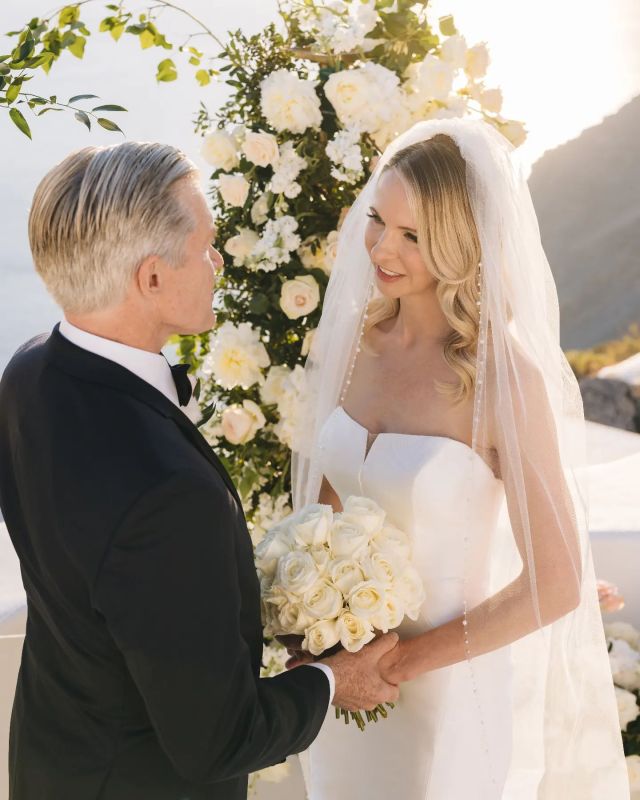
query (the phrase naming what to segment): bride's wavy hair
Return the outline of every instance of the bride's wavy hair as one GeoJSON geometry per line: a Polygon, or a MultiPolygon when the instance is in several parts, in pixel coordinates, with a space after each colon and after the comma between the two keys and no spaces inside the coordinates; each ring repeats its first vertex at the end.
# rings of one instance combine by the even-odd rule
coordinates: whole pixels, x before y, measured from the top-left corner
{"type": "MultiPolygon", "coordinates": [[[[408,200],[417,220],[418,246],[426,264],[437,281],[436,292],[443,312],[452,330],[444,342],[444,358],[460,379],[456,382],[438,383],[438,389],[458,403],[469,397],[475,385],[477,340],[479,330],[478,283],[481,255],[481,248],[467,190],[466,163],[453,139],[446,134],[438,134],[429,139],[411,145],[397,152],[382,170],[396,169],[406,188],[408,200]]],[[[398,315],[400,304],[398,299],[382,297],[373,299],[369,305],[365,332],[381,322],[398,315]]]]}

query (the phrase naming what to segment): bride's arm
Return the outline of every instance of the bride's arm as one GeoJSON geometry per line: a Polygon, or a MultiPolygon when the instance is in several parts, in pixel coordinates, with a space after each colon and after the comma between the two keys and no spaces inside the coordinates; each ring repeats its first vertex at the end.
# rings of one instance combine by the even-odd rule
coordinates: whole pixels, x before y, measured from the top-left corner
{"type": "MultiPolygon", "coordinates": [[[[498,454],[512,528],[523,566],[516,580],[468,612],[471,648],[474,656],[496,650],[558,619],[576,608],[580,600],[581,571],[579,538],[574,506],[562,467],[553,417],[541,376],[533,371],[527,371],[527,385],[518,387],[523,401],[514,411],[513,430],[517,430],[517,447],[519,451],[514,459],[513,440],[508,441],[499,419],[493,427],[492,440],[498,454]]],[[[464,617],[460,616],[419,636],[401,641],[398,647],[383,659],[383,678],[394,683],[409,680],[424,672],[447,666],[467,658],[463,623],[464,617]]]]}
{"type": "Polygon", "coordinates": [[[335,513],[343,510],[341,502],[337,494],[325,476],[323,476],[321,487],[318,500],[318,503],[322,504],[331,505],[335,513]]]}

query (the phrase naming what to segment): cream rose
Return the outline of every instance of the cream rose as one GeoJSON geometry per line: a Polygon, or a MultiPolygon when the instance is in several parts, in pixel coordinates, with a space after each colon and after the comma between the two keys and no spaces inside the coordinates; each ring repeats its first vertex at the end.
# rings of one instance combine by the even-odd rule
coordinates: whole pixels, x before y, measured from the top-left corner
{"type": "Polygon", "coordinates": [[[630,788],[632,792],[640,791],[640,756],[635,754],[626,757],[627,768],[628,772],[630,788]]]}
{"type": "Polygon", "coordinates": [[[609,623],[604,626],[606,636],[610,639],[619,639],[627,642],[633,649],[640,650],[640,632],[632,625],[626,622],[620,621],[609,623]]]}
{"type": "Polygon", "coordinates": [[[491,113],[499,113],[502,107],[503,101],[502,91],[498,88],[493,88],[491,89],[486,89],[481,92],[479,96],[479,102],[484,110],[491,113]]]}
{"type": "Polygon", "coordinates": [[[372,551],[387,554],[396,559],[409,560],[411,553],[411,544],[407,535],[402,531],[390,525],[385,525],[371,540],[372,551]]]}
{"type": "Polygon", "coordinates": [[[250,214],[252,222],[257,225],[260,225],[267,221],[271,195],[270,193],[265,192],[254,202],[251,208],[250,214]]]}
{"type": "Polygon", "coordinates": [[[417,74],[417,83],[420,90],[421,94],[429,98],[440,100],[445,100],[451,91],[454,77],[454,70],[453,65],[431,54],[428,54],[420,65],[417,74]]]}
{"type": "Polygon", "coordinates": [[[343,520],[356,523],[361,527],[365,529],[370,536],[377,534],[383,527],[386,515],[383,509],[373,501],[368,498],[354,496],[350,496],[345,503],[341,517],[343,520]]]}
{"type": "Polygon", "coordinates": [[[632,692],[615,686],[615,691],[619,717],[621,730],[626,731],[628,724],[636,719],[640,713],[640,708],[637,703],[636,697],[632,692]]]}
{"type": "Polygon", "coordinates": [[[330,274],[334,265],[337,254],[338,242],[338,231],[334,230],[329,233],[326,240],[324,250],[325,261],[323,269],[326,273],[330,274]]]}
{"type": "Polygon", "coordinates": [[[319,127],[322,121],[322,115],[320,109],[320,101],[315,90],[316,82],[302,79],[296,74],[283,68],[270,73],[261,83],[261,110],[270,125],[277,131],[289,130],[294,133],[302,133],[310,127],[319,127]]]}
{"type": "Polygon", "coordinates": [[[252,328],[249,323],[241,323],[236,327],[231,321],[227,321],[216,330],[211,338],[211,350],[203,362],[202,373],[205,378],[211,375],[224,389],[231,389],[237,386],[247,389],[255,383],[263,381],[262,370],[270,365],[270,359],[265,347],[260,340],[260,332],[252,328]]]}
{"type": "Polygon", "coordinates": [[[343,595],[334,585],[325,579],[321,579],[314,584],[303,596],[303,602],[305,610],[308,614],[317,619],[333,619],[337,617],[343,609],[343,595]]]}
{"type": "Polygon", "coordinates": [[[443,59],[451,63],[454,68],[457,69],[464,67],[466,58],[467,48],[467,44],[465,38],[458,34],[449,37],[442,43],[441,50],[441,54],[443,59]]]}
{"type": "Polygon", "coordinates": [[[342,646],[349,652],[356,652],[373,639],[375,635],[373,628],[369,623],[348,611],[346,611],[341,614],[336,623],[337,629],[342,646]]]}
{"type": "Polygon", "coordinates": [[[396,579],[404,570],[406,562],[396,558],[388,552],[374,552],[363,564],[364,569],[367,579],[375,580],[386,588],[390,588],[396,579]]]}
{"type": "Polygon", "coordinates": [[[306,629],[312,625],[315,620],[307,613],[301,602],[289,602],[282,606],[278,614],[278,623],[280,627],[280,632],[285,633],[299,634],[304,634],[306,629]]]}
{"type": "Polygon", "coordinates": [[[352,588],[365,580],[365,574],[358,562],[351,559],[340,559],[332,562],[329,566],[329,572],[331,579],[334,584],[345,596],[348,595],[352,588]]]}
{"type": "Polygon", "coordinates": [[[340,515],[336,515],[338,519],[335,519],[329,534],[329,544],[335,559],[346,558],[358,558],[366,548],[370,539],[369,535],[366,530],[356,523],[344,520],[340,515]]]}
{"type": "Polygon", "coordinates": [[[376,614],[371,617],[370,621],[373,626],[384,633],[399,626],[404,618],[405,613],[404,606],[396,594],[388,588],[385,592],[385,601],[382,609],[376,614]]]}
{"type": "Polygon", "coordinates": [[[241,207],[245,204],[250,187],[250,185],[241,173],[235,173],[231,174],[223,174],[218,177],[218,185],[221,196],[226,205],[241,207]]]}
{"type": "Polygon", "coordinates": [[[235,138],[231,135],[224,131],[219,130],[210,133],[205,136],[202,144],[201,153],[204,159],[212,166],[216,169],[221,169],[228,171],[234,168],[238,165],[239,161],[237,153],[237,144],[235,138]]]}
{"type": "Polygon", "coordinates": [[[468,76],[475,80],[483,78],[486,74],[490,61],[489,51],[485,43],[480,43],[467,50],[465,64],[465,71],[468,76]]]}
{"type": "Polygon", "coordinates": [[[252,440],[257,432],[265,425],[266,420],[259,406],[254,402],[248,399],[243,401],[242,405],[236,404],[229,406],[223,411],[221,424],[223,436],[232,444],[244,444],[252,440]]]}
{"type": "Polygon", "coordinates": [[[369,580],[358,584],[353,587],[346,599],[350,610],[353,614],[365,620],[370,621],[370,618],[380,613],[384,607],[385,601],[385,591],[384,586],[374,581],[369,580]]]}
{"type": "Polygon", "coordinates": [[[320,301],[320,295],[319,286],[313,276],[297,276],[297,277],[284,283],[281,290],[280,307],[289,319],[297,319],[313,312],[317,307],[320,301]]]}
{"type": "Polygon", "coordinates": [[[311,548],[309,552],[314,560],[318,569],[319,575],[323,578],[328,572],[329,566],[332,561],[330,551],[325,547],[311,548]]]}
{"type": "Polygon", "coordinates": [[[276,574],[276,583],[286,591],[296,595],[303,595],[318,579],[318,569],[311,555],[303,551],[292,551],[281,557],[278,563],[276,574]]]}
{"type": "Polygon", "coordinates": [[[276,404],[280,402],[286,393],[285,382],[290,374],[291,370],[285,365],[278,365],[270,367],[265,382],[260,389],[261,398],[265,404],[276,404]]]}
{"type": "Polygon", "coordinates": [[[334,646],[340,641],[340,636],[335,619],[318,620],[306,630],[302,648],[316,656],[320,655],[325,651],[334,646]]]}
{"type": "Polygon", "coordinates": [[[617,639],[612,639],[609,653],[609,657],[611,669],[615,683],[625,689],[632,691],[640,688],[640,654],[625,641],[617,639]]]}
{"type": "Polygon", "coordinates": [[[234,264],[237,266],[242,266],[250,255],[259,239],[258,233],[250,229],[241,227],[238,234],[228,239],[224,246],[224,250],[234,258],[234,264]]]}
{"type": "Polygon", "coordinates": [[[251,131],[246,134],[241,148],[247,159],[258,166],[265,167],[273,164],[279,159],[279,150],[276,137],[263,131],[256,132],[251,131]]]}
{"type": "Polygon", "coordinates": [[[293,539],[287,535],[286,527],[283,525],[272,528],[255,548],[255,561],[257,569],[261,571],[266,577],[273,579],[276,574],[276,570],[279,558],[280,558],[293,550],[293,539]]]}
{"type": "Polygon", "coordinates": [[[409,565],[404,570],[400,576],[394,582],[393,588],[404,606],[406,615],[413,620],[417,619],[425,597],[423,583],[417,571],[413,566],[409,565]]]}
{"type": "Polygon", "coordinates": [[[304,509],[297,522],[292,528],[292,532],[296,540],[301,547],[317,548],[327,543],[329,533],[333,520],[333,511],[330,505],[316,504],[312,504],[304,509]]]}

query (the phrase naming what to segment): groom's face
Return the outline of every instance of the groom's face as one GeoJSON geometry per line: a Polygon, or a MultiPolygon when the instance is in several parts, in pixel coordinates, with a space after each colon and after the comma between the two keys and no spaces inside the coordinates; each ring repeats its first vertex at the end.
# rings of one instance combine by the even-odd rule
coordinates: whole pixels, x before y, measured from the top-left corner
{"type": "Polygon", "coordinates": [[[183,335],[198,334],[209,330],[215,325],[215,315],[212,306],[216,277],[223,267],[223,258],[213,245],[216,235],[216,228],[204,195],[194,179],[183,179],[175,188],[182,203],[193,218],[195,226],[185,241],[181,262],[177,268],[163,270],[160,309],[163,324],[173,332],[183,335]]]}

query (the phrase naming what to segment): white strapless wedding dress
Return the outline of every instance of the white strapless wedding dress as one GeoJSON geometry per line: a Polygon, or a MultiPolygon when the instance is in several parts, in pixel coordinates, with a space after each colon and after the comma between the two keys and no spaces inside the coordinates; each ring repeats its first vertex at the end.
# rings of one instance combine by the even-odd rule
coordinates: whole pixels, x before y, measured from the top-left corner
{"type": "MultiPolygon", "coordinates": [[[[467,661],[427,673],[401,686],[399,701],[386,719],[367,726],[365,732],[336,718],[332,707],[314,744],[301,756],[309,800],[495,800],[519,796],[505,789],[511,746],[510,654],[507,648],[473,659],[473,675],[467,661]],[[491,765],[491,777],[485,781],[479,776],[487,775],[487,758],[491,765]],[[477,692],[481,692],[482,716],[477,692]]],[[[504,494],[503,485],[477,453],[463,443],[446,437],[389,433],[378,434],[367,453],[368,432],[339,406],[327,419],[320,437],[323,472],[343,502],[350,495],[367,496],[384,508],[390,521],[413,538],[414,563],[423,578],[426,598],[417,622],[406,620],[397,631],[402,638],[411,637],[460,615],[463,609],[464,533],[469,532],[468,552],[481,581],[474,589],[474,604],[489,596],[491,579],[488,558],[504,494]]]]}

